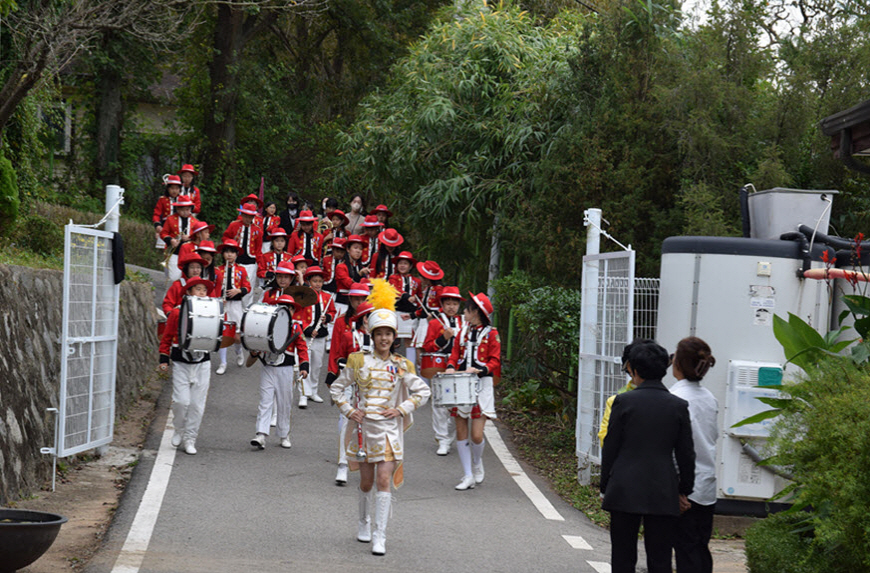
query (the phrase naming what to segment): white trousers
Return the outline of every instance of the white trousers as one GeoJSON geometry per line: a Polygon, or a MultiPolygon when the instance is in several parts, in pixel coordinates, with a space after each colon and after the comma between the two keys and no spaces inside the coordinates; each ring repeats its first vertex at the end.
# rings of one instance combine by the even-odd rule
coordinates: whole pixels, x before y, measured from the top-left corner
{"type": "Polygon", "coordinates": [[[291,366],[275,367],[263,365],[260,380],[260,396],[256,427],[256,432],[269,435],[273,404],[277,403],[277,435],[282,438],[288,435],[290,430],[290,423],[291,405],[293,397],[293,382],[296,368],[291,366]]]}
{"type": "Polygon", "coordinates": [[[173,254],[170,258],[167,264],[166,271],[167,280],[167,284],[171,285],[173,283],[177,280],[181,278],[182,274],[182,270],[178,268],[178,254],[173,254]]]}
{"type": "MultiPolygon", "coordinates": [[[[435,406],[433,401],[432,406],[432,426],[435,438],[438,443],[445,442],[451,443],[456,441],[456,437],[455,422],[452,416],[450,415],[451,409],[442,407],[435,406]]],[[[431,389],[431,379],[424,379],[431,389]]]]}
{"type": "Polygon", "coordinates": [[[247,309],[252,303],[256,301],[255,295],[256,295],[255,291],[259,291],[257,274],[258,267],[256,263],[252,264],[245,264],[241,265],[246,271],[248,280],[251,286],[250,292],[243,297],[242,301],[244,309],[247,309]]]}
{"type": "Polygon", "coordinates": [[[303,381],[303,386],[304,394],[309,397],[313,395],[317,392],[319,383],[324,379],[325,367],[327,363],[326,342],[326,337],[322,338],[313,338],[308,341],[309,363],[310,373],[303,381]]]}
{"type": "Polygon", "coordinates": [[[183,440],[196,440],[201,423],[207,398],[210,381],[211,362],[207,361],[195,364],[173,361],[172,370],[173,391],[172,396],[172,407],[175,431],[181,434],[183,440]]]}

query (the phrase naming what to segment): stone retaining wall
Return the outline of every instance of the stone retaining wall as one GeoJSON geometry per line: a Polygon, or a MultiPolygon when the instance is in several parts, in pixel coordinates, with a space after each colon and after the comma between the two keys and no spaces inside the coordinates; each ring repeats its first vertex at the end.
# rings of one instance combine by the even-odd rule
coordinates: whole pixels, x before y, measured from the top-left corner
{"type": "MultiPolygon", "coordinates": [[[[62,272],[15,266],[0,265],[0,506],[29,495],[51,478],[51,457],[40,454],[40,448],[53,444],[54,419],[45,409],[57,406],[60,371],[59,357],[62,315],[62,272]]],[[[157,352],[156,319],[153,288],[147,284],[125,281],[121,284],[116,396],[116,416],[123,415],[132,401],[138,397],[140,387],[158,362],[157,352]]]]}

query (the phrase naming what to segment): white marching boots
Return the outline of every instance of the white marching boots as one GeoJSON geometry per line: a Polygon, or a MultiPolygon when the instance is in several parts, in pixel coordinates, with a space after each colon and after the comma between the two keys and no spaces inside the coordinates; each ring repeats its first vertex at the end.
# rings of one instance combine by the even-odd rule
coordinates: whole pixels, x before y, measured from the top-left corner
{"type": "Polygon", "coordinates": [[[372,533],[372,554],[377,555],[385,555],[385,534],[391,506],[392,494],[390,491],[384,492],[378,491],[375,495],[374,530],[372,533]]]}
{"type": "Polygon", "coordinates": [[[372,539],[370,511],[372,508],[372,491],[364,492],[358,489],[359,499],[359,517],[357,541],[369,543],[372,539]]]}

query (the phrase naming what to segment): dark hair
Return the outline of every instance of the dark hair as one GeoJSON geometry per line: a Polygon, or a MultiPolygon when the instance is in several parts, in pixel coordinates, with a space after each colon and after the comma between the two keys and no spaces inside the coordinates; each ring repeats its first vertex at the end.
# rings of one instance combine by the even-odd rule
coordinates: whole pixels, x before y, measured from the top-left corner
{"type": "Polygon", "coordinates": [[[630,352],[628,361],[636,374],[644,380],[660,380],[666,374],[669,363],[669,357],[667,351],[661,346],[654,342],[641,342],[632,348],[630,352]]]}
{"type": "Polygon", "coordinates": [[[275,202],[269,201],[268,201],[264,203],[263,208],[263,213],[265,214],[267,208],[270,206],[274,205],[276,208],[276,214],[277,216],[278,206],[275,202]]]}
{"type": "Polygon", "coordinates": [[[708,370],[715,365],[715,359],[712,354],[711,349],[705,341],[696,337],[688,337],[681,340],[678,344],[673,360],[673,365],[680,370],[686,380],[697,382],[703,379],[708,370]]]}
{"type": "Polygon", "coordinates": [[[285,203],[290,201],[292,198],[297,204],[297,206],[300,202],[299,197],[299,195],[295,192],[292,191],[288,193],[285,203]]]}
{"type": "MultiPolygon", "coordinates": [[[[366,201],[363,195],[359,193],[354,193],[356,194],[351,195],[350,199],[348,202],[348,206],[355,200],[353,199],[359,198],[361,202],[361,206],[360,213],[362,215],[367,215],[366,206],[366,201]]],[[[349,211],[353,211],[350,208],[349,211]]]]}
{"type": "Polygon", "coordinates": [[[477,312],[482,324],[485,326],[490,326],[490,320],[480,308],[473,300],[470,299],[465,301],[464,310],[472,310],[477,312]]]}
{"type": "Polygon", "coordinates": [[[381,273],[385,271],[385,258],[388,253],[392,256],[394,256],[401,252],[400,245],[394,247],[390,247],[384,244],[379,242],[377,263],[375,269],[377,273],[381,273]],[[389,251],[390,248],[394,251],[389,251]]]}
{"type": "Polygon", "coordinates": [[[623,371],[626,371],[626,366],[629,360],[629,354],[633,348],[640,344],[651,343],[655,343],[654,339],[642,338],[635,338],[632,342],[625,346],[622,353],[621,360],[623,371]]]}
{"type": "Polygon", "coordinates": [[[334,198],[328,197],[330,198],[326,198],[326,200],[324,204],[325,207],[332,207],[337,209],[339,205],[338,200],[334,198]]]}

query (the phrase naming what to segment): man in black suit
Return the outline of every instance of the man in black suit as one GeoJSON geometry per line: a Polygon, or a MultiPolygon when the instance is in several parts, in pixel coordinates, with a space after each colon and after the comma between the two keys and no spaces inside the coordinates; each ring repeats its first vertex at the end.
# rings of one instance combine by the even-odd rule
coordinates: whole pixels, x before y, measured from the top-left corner
{"type": "Polygon", "coordinates": [[[609,427],[603,446],[600,489],[604,495],[603,508],[611,513],[612,573],[634,573],[637,559],[637,537],[642,520],[645,528],[644,539],[649,573],[671,573],[672,541],[681,509],[689,504],[686,496],[692,492],[694,480],[694,450],[688,405],[686,401],[671,394],[661,381],[667,370],[669,360],[666,350],[654,342],[644,342],[631,349],[626,367],[637,388],[633,391],[618,395],[613,404],[609,427]]]}

